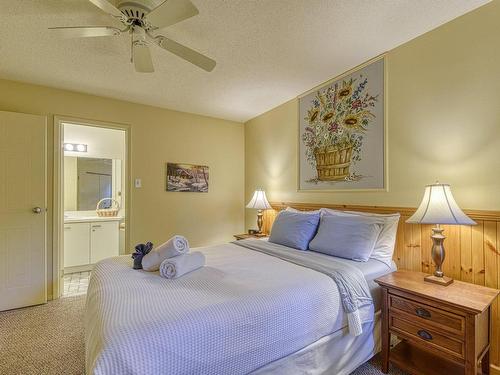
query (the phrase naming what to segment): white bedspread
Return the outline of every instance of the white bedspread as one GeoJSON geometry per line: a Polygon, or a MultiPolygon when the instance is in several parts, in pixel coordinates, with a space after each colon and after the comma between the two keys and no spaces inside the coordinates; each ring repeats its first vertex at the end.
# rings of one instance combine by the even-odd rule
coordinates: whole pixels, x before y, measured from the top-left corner
{"type": "MultiPolygon", "coordinates": [[[[132,269],[132,259],[128,256],[110,258],[97,264],[92,274],[87,296],[86,327],[86,365],[88,374],[239,374],[246,374],[297,351],[346,325],[346,315],[343,311],[336,284],[326,275],[295,264],[232,244],[197,249],[205,254],[207,262],[205,267],[175,280],[162,279],[158,274],[132,269]]],[[[364,322],[373,320],[373,306],[367,306],[360,312],[364,322]]]]}

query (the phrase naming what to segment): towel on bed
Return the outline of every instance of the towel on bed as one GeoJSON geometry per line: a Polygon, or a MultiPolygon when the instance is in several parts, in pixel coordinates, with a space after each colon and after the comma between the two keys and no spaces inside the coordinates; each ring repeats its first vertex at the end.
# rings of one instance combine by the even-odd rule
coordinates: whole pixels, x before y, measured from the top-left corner
{"type": "Polygon", "coordinates": [[[161,263],[159,270],[161,276],[170,279],[174,279],[182,276],[185,274],[195,270],[204,266],[205,264],[205,257],[203,253],[199,252],[194,252],[185,254],[166,259],[161,263]]]}
{"type": "Polygon", "coordinates": [[[157,271],[164,260],[170,258],[189,252],[189,244],[186,238],[179,235],[175,235],[167,241],[156,248],[143,257],[142,262],[142,266],[145,271],[157,271]]]}
{"type": "Polygon", "coordinates": [[[135,246],[135,252],[130,256],[134,259],[133,268],[134,269],[142,269],[142,261],[143,257],[147,255],[152,249],[154,245],[150,242],[145,243],[147,244],[139,244],[135,246]]]}

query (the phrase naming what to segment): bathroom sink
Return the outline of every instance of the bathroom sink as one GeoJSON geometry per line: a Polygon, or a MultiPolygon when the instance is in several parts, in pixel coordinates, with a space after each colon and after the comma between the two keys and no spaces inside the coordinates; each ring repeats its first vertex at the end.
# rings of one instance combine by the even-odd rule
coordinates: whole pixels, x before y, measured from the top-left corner
{"type": "Polygon", "coordinates": [[[105,221],[116,220],[120,220],[123,218],[119,217],[100,217],[96,215],[94,216],[65,216],[64,219],[66,221],[105,221]]]}
{"type": "Polygon", "coordinates": [[[97,216],[65,216],[64,220],[69,220],[73,221],[78,220],[92,220],[99,219],[99,217],[97,216]]]}

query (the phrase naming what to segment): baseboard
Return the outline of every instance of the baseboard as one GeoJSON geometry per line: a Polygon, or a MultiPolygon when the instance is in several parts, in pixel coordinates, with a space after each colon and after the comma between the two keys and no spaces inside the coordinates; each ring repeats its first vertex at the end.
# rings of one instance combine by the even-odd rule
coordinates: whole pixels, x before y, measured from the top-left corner
{"type": "Polygon", "coordinates": [[[89,264],[87,265],[78,266],[66,267],[64,269],[64,275],[73,273],[77,273],[82,272],[91,271],[93,267],[93,264],[89,264]]]}

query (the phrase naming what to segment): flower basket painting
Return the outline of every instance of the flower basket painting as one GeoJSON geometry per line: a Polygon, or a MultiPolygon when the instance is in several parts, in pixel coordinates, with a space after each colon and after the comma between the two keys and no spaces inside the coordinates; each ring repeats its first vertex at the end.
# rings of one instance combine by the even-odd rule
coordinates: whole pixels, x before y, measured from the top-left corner
{"type": "Polygon", "coordinates": [[[167,163],[166,168],[167,184],[167,191],[172,192],[208,192],[209,182],[209,167],[206,166],[187,164],[167,163]]]}
{"type": "Polygon", "coordinates": [[[299,190],[374,189],[385,189],[384,98],[384,59],[382,58],[353,73],[344,76],[304,96],[299,99],[300,122],[299,131],[299,190]]]}

